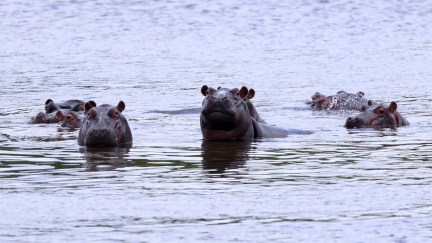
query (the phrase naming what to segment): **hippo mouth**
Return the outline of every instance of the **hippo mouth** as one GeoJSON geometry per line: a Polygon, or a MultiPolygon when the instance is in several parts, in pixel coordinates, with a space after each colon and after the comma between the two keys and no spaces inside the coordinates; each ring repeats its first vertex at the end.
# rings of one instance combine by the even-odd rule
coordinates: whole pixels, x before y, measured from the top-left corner
{"type": "Polygon", "coordinates": [[[356,117],[355,118],[349,117],[346,122],[345,127],[348,129],[358,128],[362,128],[366,125],[365,124],[363,120],[356,117]]]}
{"type": "Polygon", "coordinates": [[[115,135],[108,130],[103,129],[101,130],[89,130],[85,139],[84,144],[85,146],[92,147],[108,147],[117,146],[118,143],[115,135]]]}

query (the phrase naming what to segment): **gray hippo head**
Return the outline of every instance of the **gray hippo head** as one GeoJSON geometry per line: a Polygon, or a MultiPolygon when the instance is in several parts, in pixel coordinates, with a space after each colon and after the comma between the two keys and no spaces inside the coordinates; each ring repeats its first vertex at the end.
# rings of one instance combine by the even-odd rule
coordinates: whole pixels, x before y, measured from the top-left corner
{"type": "Polygon", "coordinates": [[[205,85],[201,87],[201,92],[205,97],[202,103],[202,109],[200,117],[200,123],[203,136],[204,139],[216,140],[231,139],[254,139],[254,128],[249,111],[244,99],[248,94],[247,88],[245,87],[240,90],[236,88],[232,89],[222,88],[215,89],[205,85]]]}
{"type": "Polygon", "coordinates": [[[366,128],[368,127],[377,128],[396,127],[409,125],[409,123],[397,110],[397,104],[393,101],[388,107],[382,106],[384,105],[379,105],[374,108],[364,109],[364,111],[354,117],[350,117],[346,120],[345,127],[350,129],[351,128],[366,128]]]}
{"type": "Polygon", "coordinates": [[[82,146],[95,147],[99,146],[112,147],[130,147],[132,144],[132,136],[130,128],[126,119],[122,114],[122,112],[125,108],[125,103],[121,100],[116,107],[106,104],[95,107],[89,101],[85,105],[85,113],[78,136],[78,144],[82,146]]]}

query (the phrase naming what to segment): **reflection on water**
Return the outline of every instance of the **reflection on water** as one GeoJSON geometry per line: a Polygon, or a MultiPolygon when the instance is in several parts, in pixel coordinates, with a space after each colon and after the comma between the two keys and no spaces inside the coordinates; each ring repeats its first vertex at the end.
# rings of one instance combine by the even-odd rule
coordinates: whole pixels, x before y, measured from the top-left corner
{"type": "Polygon", "coordinates": [[[202,163],[203,169],[209,173],[215,173],[220,174],[224,172],[228,169],[236,169],[244,165],[249,158],[248,154],[251,147],[251,141],[203,141],[202,146],[202,163]]]}
{"type": "Polygon", "coordinates": [[[86,147],[81,147],[80,151],[83,155],[85,159],[84,167],[85,167],[87,171],[100,171],[113,170],[122,167],[124,167],[130,164],[126,158],[130,148],[111,147],[113,148],[99,147],[92,148],[86,147]]]}
{"type": "Polygon", "coordinates": [[[2,0],[0,4],[0,173],[0,242],[108,242],[113,241],[186,242],[288,242],[371,242],[425,242],[431,239],[432,212],[431,197],[432,125],[431,70],[432,45],[431,4],[427,1],[372,1],[368,0],[338,1],[187,1],[127,1],[105,0],[84,1],[2,0]],[[293,131],[287,138],[267,139],[250,142],[203,142],[199,122],[199,109],[203,98],[199,90],[204,83],[214,87],[251,87],[257,92],[252,101],[261,117],[269,123],[293,131]],[[100,104],[123,100],[128,106],[123,112],[128,120],[135,140],[131,149],[81,149],[77,143],[77,130],[61,129],[58,124],[26,124],[30,118],[42,110],[46,99],[61,101],[72,99],[93,100],[100,104]],[[401,114],[411,122],[410,126],[393,129],[344,129],[343,124],[354,112],[329,112],[311,111],[305,103],[316,91],[332,95],[340,90],[352,92],[364,91],[368,98],[382,102],[396,101],[401,114]],[[296,134],[295,129],[314,132],[308,136],[296,134]]]}

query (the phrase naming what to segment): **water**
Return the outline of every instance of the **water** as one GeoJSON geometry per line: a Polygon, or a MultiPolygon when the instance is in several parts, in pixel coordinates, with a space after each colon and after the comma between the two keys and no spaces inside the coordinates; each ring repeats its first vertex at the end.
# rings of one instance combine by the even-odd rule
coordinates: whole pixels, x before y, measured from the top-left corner
{"type": "Polygon", "coordinates": [[[323,242],[420,242],[432,239],[431,170],[431,123],[432,6],[426,1],[237,1],[7,1],[0,2],[0,103],[0,159],[0,242],[78,242],[141,241],[148,242],[177,241],[242,242],[292,241],[323,242]],[[313,135],[294,135],[284,138],[259,140],[248,143],[204,143],[201,138],[198,113],[174,114],[151,112],[199,108],[203,97],[199,90],[203,84],[232,88],[244,85],[257,90],[253,102],[263,119],[282,127],[315,131],[313,135]],[[59,101],[76,98],[114,104],[123,99],[127,105],[124,114],[128,119],[135,140],[132,149],[89,150],[76,145],[77,131],[59,129],[56,124],[28,125],[29,118],[42,110],[47,98],[59,101]],[[373,130],[348,130],[343,127],[345,119],[355,113],[312,111],[304,104],[316,91],[330,95],[340,90],[352,92],[364,91],[367,97],[384,102],[397,101],[400,112],[412,123],[409,127],[373,130]]]}

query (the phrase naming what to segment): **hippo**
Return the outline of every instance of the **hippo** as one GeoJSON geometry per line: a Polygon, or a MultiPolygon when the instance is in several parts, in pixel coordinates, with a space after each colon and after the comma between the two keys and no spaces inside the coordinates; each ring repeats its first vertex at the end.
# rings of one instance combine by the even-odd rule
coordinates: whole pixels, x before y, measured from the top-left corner
{"type": "MultiPolygon", "coordinates": [[[[53,123],[57,123],[58,121],[55,113],[53,113],[47,114],[43,112],[39,112],[36,116],[31,117],[29,122],[27,123],[32,124],[41,124],[45,123],[46,124],[53,123]]],[[[59,112],[61,112],[60,110],[59,112]]]]}
{"type": "Polygon", "coordinates": [[[57,119],[61,127],[71,128],[73,129],[80,128],[83,115],[83,112],[79,112],[69,111],[65,116],[62,111],[57,111],[56,116],[57,119]]]}
{"type": "Polygon", "coordinates": [[[248,89],[243,86],[240,90],[236,88],[232,89],[222,88],[215,89],[205,85],[201,87],[201,92],[205,97],[202,103],[202,108],[200,118],[200,123],[203,139],[208,140],[236,140],[262,138],[287,137],[288,133],[288,130],[270,125],[257,121],[256,117],[252,117],[247,104],[244,100],[248,94],[248,89]]]}
{"type": "MultiPolygon", "coordinates": [[[[76,129],[81,127],[81,122],[84,115],[86,115],[86,112],[82,111],[75,111],[72,109],[65,114],[62,110],[57,111],[56,114],[57,121],[58,121],[61,127],[76,129]]],[[[87,102],[93,107],[96,107],[96,103],[92,100],[87,102]]]]}
{"type": "Polygon", "coordinates": [[[132,133],[126,118],[123,116],[122,112],[125,108],[125,103],[121,100],[116,107],[108,104],[103,104],[103,105],[94,107],[89,101],[84,106],[86,115],[82,121],[78,136],[78,143],[80,146],[95,147],[132,147],[132,133]]]}
{"type": "Polygon", "coordinates": [[[378,105],[375,107],[370,108],[365,110],[358,115],[354,117],[350,117],[346,119],[345,127],[349,129],[354,128],[365,128],[369,127],[376,128],[381,128],[406,126],[410,124],[397,110],[397,102],[392,101],[388,107],[382,105],[378,105]]]}
{"type": "Polygon", "coordinates": [[[65,109],[63,110],[79,111],[83,111],[84,109],[84,101],[75,99],[73,100],[68,100],[64,102],[59,103],[55,103],[53,100],[49,99],[45,101],[45,110],[47,114],[60,110],[65,109]]]}
{"type": "Polygon", "coordinates": [[[49,99],[45,102],[45,114],[44,112],[40,112],[35,116],[30,118],[30,120],[28,123],[32,124],[51,123],[58,123],[57,114],[60,110],[62,114],[64,117],[69,111],[73,111],[77,112],[79,111],[83,111],[84,107],[84,102],[80,100],[70,100],[63,102],[59,103],[55,103],[53,100],[49,99]]]}
{"type": "Polygon", "coordinates": [[[313,109],[322,110],[322,109],[331,110],[350,110],[361,111],[365,110],[370,106],[375,105],[375,102],[364,98],[363,97],[365,94],[361,91],[356,94],[350,93],[343,91],[339,91],[336,95],[326,96],[318,92],[315,93],[311,98],[310,104],[313,109]]]}

